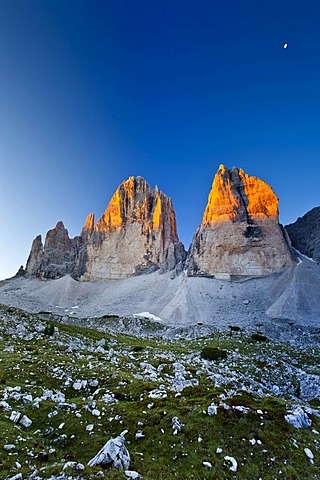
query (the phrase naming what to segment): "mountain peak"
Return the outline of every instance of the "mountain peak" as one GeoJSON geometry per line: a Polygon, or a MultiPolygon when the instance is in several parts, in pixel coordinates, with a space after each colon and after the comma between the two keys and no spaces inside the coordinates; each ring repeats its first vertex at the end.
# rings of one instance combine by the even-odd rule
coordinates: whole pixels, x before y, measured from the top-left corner
{"type": "Polygon", "coordinates": [[[280,271],[293,264],[289,246],[278,221],[278,199],[270,186],[265,182],[256,177],[247,175],[241,168],[234,167],[230,169],[221,164],[214,178],[201,224],[198,229],[192,242],[188,264],[188,273],[192,275],[209,275],[227,278],[234,276],[260,276],[280,271]]]}
{"type": "Polygon", "coordinates": [[[245,221],[252,221],[256,218],[271,217],[278,217],[278,199],[270,186],[265,182],[256,177],[247,175],[241,168],[233,167],[230,170],[223,165],[220,165],[212,184],[212,188],[208,198],[208,203],[203,216],[202,225],[223,221],[230,219],[245,221]]]}
{"type": "Polygon", "coordinates": [[[87,217],[83,228],[81,234],[81,236],[86,235],[91,235],[94,229],[94,213],[90,213],[87,217]]]}

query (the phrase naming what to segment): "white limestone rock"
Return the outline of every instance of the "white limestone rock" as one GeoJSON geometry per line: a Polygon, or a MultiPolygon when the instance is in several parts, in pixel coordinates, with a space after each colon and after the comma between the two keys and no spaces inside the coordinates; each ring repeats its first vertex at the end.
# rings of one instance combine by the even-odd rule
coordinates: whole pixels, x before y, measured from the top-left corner
{"type": "Polygon", "coordinates": [[[294,427],[297,428],[306,428],[310,427],[312,422],[311,421],[308,416],[300,405],[295,405],[292,409],[286,416],[285,414],[285,420],[294,427]]]}
{"type": "Polygon", "coordinates": [[[92,459],[88,462],[88,466],[93,466],[100,465],[106,467],[111,467],[121,469],[128,469],[130,464],[130,455],[125,445],[125,434],[128,432],[125,429],[119,436],[115,438],[111,438],[92,459]]]}
{"type": "Polygon", "coordinates": [[[19,422],[21,424],[26,427],[27,427],[31,426],[32,422],[32,420],[25,415],[23,415],[19,422]]]}
{"type": "Polygon", "coordinates": [[[213,403],[208,407],[207,411],[208,415],[212,416],[213,415],[217,415],[217,406],[213,403]]]}
{"type": "Polygon", "coordinates": [[[305,449],[304,447],[304,451],[306,455],[310,460],[310,461],[312,464],[314,459],[314,455],[313,453],[310,449],[306,447],[305,449]]]}
{"type": "Polygon", "coordinates": [[[235,472],[237,471],[238,465],[238,464],[235,458],[230,456],[226,456],[225,455],[224,460],[231,463],[231,466],[229,468],[230,471],[235,472]]]}
{"type": "Polygon", "coordinates": [[[184,426],[184,424],[180,421],[178,417],[176,417],[176,416],[172,418],[172,421],[173,435],[176,435],[183,430],[184,426]]]}
{"type": "Polygon", "coordinates": [[[75,471],[83,471],[85,468],[83,464],[76,462],[69,461],[63,466],[63,470],[65,470],[69,468],[75,471]]]}
{"type": "Polygon", "coordinates": [[[127,470],[126,469],[125,474],[126,479],[131,480],[138,480],[143,478],[138,472],[131,470],[127,470]]]}

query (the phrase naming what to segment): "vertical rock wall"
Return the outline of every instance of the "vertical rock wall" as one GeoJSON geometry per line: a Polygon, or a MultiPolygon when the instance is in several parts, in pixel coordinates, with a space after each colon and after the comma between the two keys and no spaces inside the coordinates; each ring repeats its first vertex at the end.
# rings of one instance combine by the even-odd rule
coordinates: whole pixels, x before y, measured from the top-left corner
{"type": "Polygon", "coordinates": [[[188,275],[206,275],[221,278],[229,278],[243,276],[262,276],[281,271],[293,264],[289,245],[283,230],[278,221],[278,200],[270,186],[258,178],[249,176],[241,169],[236,168],[228,169],[221,165],[214,179],[202,221],[196,232],[190,248],[187,269],[188,275]]]}

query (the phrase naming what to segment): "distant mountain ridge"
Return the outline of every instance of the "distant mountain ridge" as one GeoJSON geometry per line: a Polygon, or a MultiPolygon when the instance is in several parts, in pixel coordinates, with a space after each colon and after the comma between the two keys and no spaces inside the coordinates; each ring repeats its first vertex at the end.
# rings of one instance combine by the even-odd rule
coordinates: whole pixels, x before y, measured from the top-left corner
{"type": "Polygon", "coordinates": [[[278,199],[269,185],[256,177],[245,174],[243,170],[235,167],[228,169],[221,164],[214,179],[202,221],[194,236],[188,255],[178,237],[176,219],[171,199],[156,187],[152,189],[143,177],[130,177],[120,185],[112,197],[103,215],[95,225],[94,213],[89,214],[80,235],[71,240],[62,222],[58,222],[55,228],[47,233],[44,246],[40,235],[34,240],[25,270],[27,275],[48,279],[60,278],[67,274],[78,280],[90,281],[126,278],[133,275],[157,271],[164,273],[170,271],[175,275],[184,270],[190,276],[210,276],[220,278],[247,277],[257,277],[279,272],[294,264],[288,238],[278,219],[278,199]]]}
{"type": "Polygon", "coordinates": [[[293,247],[314,260],[320,265],[320,207],[315,207],[301,217],[299,217],[294,223],[284,226],[289,235],[293,247]]]}

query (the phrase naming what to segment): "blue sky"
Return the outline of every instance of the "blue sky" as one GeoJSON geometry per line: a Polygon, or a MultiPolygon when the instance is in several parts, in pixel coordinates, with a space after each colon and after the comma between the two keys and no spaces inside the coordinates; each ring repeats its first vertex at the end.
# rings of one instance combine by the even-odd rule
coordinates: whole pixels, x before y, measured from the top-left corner
{"type": "Polygon", "coordinates": [[[319,203],[320,153],[320,4],[316,1],[202,1],[63,0],[0,0],[0,201],[1,223],[0,248],[0,278],[11,276],[26,261],[33,238],[39,233],[43,235],[61,219],[72,236],[79,234],[87,214],[93,211],[99,218],[119,183],[131,175],[143,175],[152,186],[156,184],[173,199],[180,237],[187,247],[201,219],[213,177],[220,163],[238,166],[270,183],[280,199],[280,218],[283,224],[291,222],[319,203]],[[288,49],[281,47],[287,41],[288,49]]]}

